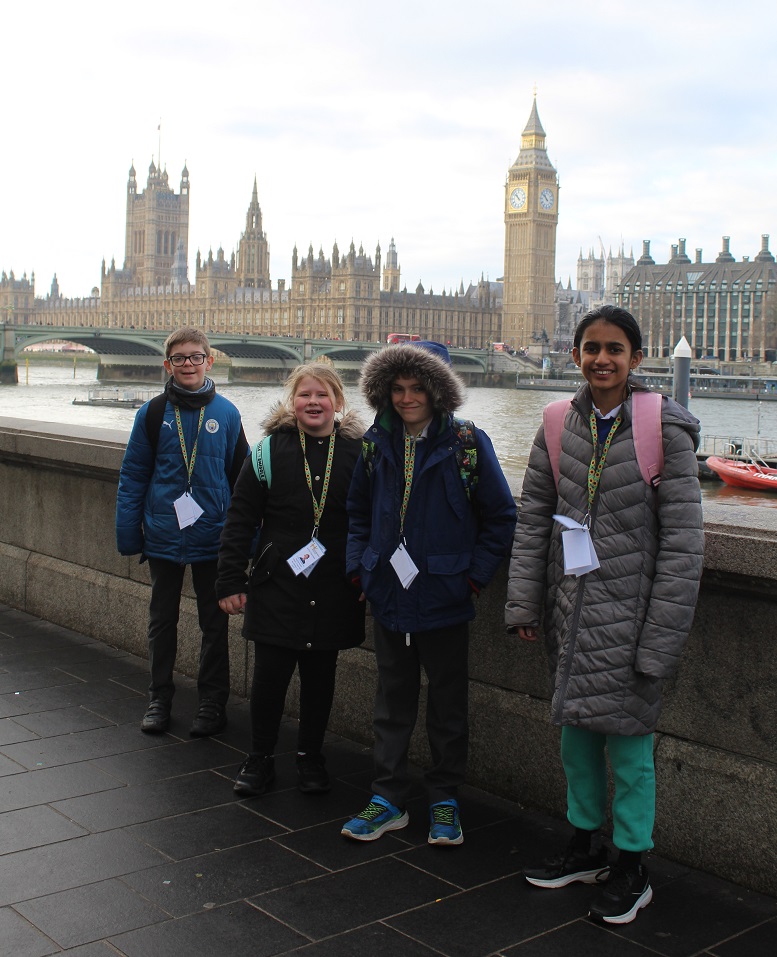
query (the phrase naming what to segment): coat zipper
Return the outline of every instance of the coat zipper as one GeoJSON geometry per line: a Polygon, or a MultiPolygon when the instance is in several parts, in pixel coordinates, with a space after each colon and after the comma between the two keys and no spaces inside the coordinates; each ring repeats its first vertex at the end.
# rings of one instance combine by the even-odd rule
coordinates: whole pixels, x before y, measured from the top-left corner
{"type": "MultiPolygon", "coordinates": [[[[552,717],[552,723],[561,725],[561,721],[576,645],[576,638],[583,601],[585,585],[588,575],[588,573],[580,577],[567,650],[567,656],[561,681],[559,687],[558,702],[552,717]]],[[[589,529],[593,529],[599,500],[598,492],[591,511],[589,529]]]]}

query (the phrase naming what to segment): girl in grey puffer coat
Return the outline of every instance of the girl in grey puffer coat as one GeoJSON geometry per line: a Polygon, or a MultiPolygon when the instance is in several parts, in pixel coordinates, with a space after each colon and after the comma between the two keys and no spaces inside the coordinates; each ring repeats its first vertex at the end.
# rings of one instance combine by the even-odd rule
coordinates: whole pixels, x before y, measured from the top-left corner
{"type": "Polygon", "coordinates": [[[641,335],[633,318],[623,310],[607,305],[585,317],[575,334],[573,355],[587,381],[574,398],[564,420],[557,492],[543,428],[537,434],[525,476],[512,556],[506,613],[508,628],[531,641],[541,620],[553,678],[552,722],[562,726],[562,758],[568,782],[568,818],[577,830],[566,855],[524,873],[537,886],[558,887],[575,880],[594,881],[606,873],[606,858],[598,833],[605,820],[607,794],[605,748],[613,768],[616,790],[613,806],[614,842],[621,852],[621,869],[613,870],[604,901],[592,906],[591,915],[610,922],[627,922],[653,897],[640,854],[652,845],[655,798],[652,740],[660,712],[662,684],[675,670],[692,623],[702,569],[703,527],[695,452],[699,422],[673,400],[662,400],[663,467],[655,489],[642,478],[632,435],[631,371],[641,362],[641,335]],[[553,519],[557,513],[589,526],[599,568],[577,577],[564,573],[562,525],[553,519]],[[604,462],[597,482],[595,468],[604,462]]]}

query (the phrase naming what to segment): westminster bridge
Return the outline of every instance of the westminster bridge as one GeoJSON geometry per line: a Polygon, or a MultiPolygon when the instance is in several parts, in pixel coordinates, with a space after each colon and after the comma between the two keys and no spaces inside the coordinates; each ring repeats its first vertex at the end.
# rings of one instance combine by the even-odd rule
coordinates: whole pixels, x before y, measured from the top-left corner
{"type": "MultiPolygon", "coordinates": [[[[22,325],[0,324],[0,359],[4,381],[16,381],[16,365],[25,347],[53,341],[64,341],[87,347],[99,355],[97,379],[102,382],[162,381],[166,376],[162,364],[164,357],[164,343],[171,330],[103,329],[94,327],[22,325]]],[[[270,385],[284,380],[291,369],[304,362],[325,358],[330,359],[346,382],[356,381],[363,362],[370,354],[382,348],[384,343],[224,333],[207,333],[210,345],[229,361],[229,381],[270,385]]],[[[514,385],[515,360],[493,350],[452,348],[451,353],[453,367],[468,385],[501,385],[503,379],[514,385]]]]}

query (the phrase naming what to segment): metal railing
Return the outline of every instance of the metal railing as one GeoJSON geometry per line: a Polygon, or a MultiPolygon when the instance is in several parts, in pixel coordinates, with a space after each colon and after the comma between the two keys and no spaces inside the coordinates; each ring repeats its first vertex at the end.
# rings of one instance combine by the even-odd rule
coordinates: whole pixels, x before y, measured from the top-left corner
{"type": "Polygon", "coordinates": [[[743,436],[728,436],[702,435],[698,455],[712,455],[750,460],[751,449],[761,458],[770,459],[777,459],[777,441],[760,438],[743,436]]]}

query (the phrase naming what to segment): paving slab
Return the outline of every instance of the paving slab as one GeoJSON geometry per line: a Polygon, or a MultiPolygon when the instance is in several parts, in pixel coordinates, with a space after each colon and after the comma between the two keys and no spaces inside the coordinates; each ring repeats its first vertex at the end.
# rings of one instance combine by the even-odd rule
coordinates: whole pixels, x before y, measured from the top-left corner
{"type": "Polygon", "coordinates": [[[419,783],[408,805],[410,826],[368,844],[341,837],[341,824],[364,806],[371,793],[372,762],[369,748],[328,733],[325,747],[333,789],[325,795],[304,795],[297,788],[295,757],[297,722],[284,718],[276,758],[277,780],[265,796],[237,800],[231,786],[250,739],[248,702],[232,697],[228,707],[230,726],[215,739],[190,739],[188,729],[197,705],[196,682],[178,675],[170,731],[155,737],[138,730],[147,699],[146,663],[98,641],[0,605],[0,954],[28,957],[65,953],[72,957],[182,957],[238,954],[319,957],[720,957],[774,957],[777,952],[777,901],[652,854],[647,858],[655,900],[633,923],[619,927],[593,924],[586,916],[596,888],[578,885],[547,892],[526,884],[521,868],[553,853],[566,842],[567,824],[467,786],[461,796],[465,843],[453,849],[427,845],[428,812],[419,783]]]}

